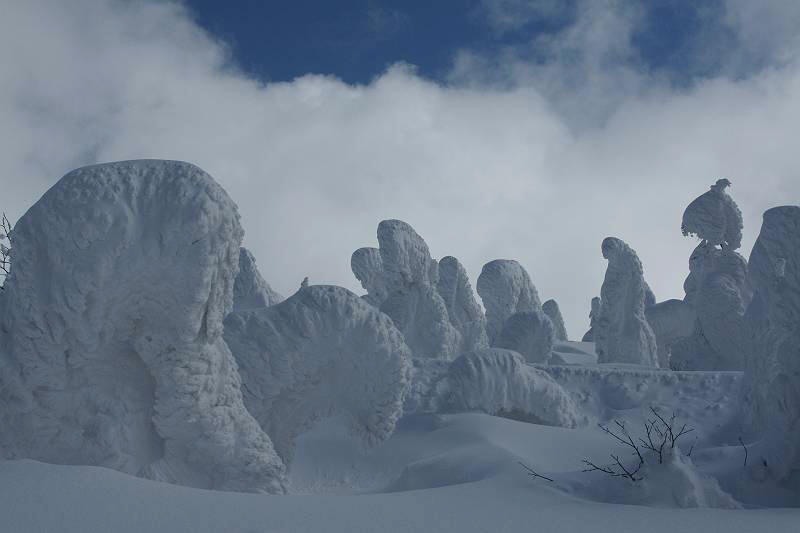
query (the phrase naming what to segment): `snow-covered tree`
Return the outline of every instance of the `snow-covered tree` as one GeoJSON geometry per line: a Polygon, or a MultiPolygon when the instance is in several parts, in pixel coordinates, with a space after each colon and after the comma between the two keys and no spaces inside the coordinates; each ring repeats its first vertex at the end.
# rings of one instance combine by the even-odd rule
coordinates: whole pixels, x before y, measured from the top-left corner
{"type": "Polygon", "coordinates": [[[708,191],[697,198],[688,205],[683,215],[681,228],[684,235],[696,235],[701,239],[713,246],[719,246],[724,249],[737,250],[741,245],[743,222],[741,211],[725,189],[732,184],[728,179],[719,179],[708,191]]]}

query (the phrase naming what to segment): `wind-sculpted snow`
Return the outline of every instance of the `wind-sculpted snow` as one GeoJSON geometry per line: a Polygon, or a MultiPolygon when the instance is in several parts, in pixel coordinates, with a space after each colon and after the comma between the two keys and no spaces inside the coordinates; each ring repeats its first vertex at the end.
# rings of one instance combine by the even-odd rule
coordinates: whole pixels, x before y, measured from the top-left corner
{"type": "MultiPolygon", "coordinates": [[[[452,359],[465,347],[480,340],[480,331],[464,316],[449,317],[447,305],[438,290],[439,268],[437,262],[431,258],[427,245],[411,226],[399,220],[384,220],[379,224],[377,234],[380,248],[361,248],[354,253],[351,259],[352,270],[369,294],[365,299],[387,314],[402,333],[408,346],[416,357],[452,359]],[[460,327],[464,327],[466,336],[461,333],[460,327]]],[[[458,302],[452,302],[457,306],[464,306],[467,293],[462,290],[458,302]]],[[[462,284],[457,278],[445,281],[445,285],[450,282],[462,284]]],[[[458,293],[460,285],[455,288],[458,293]]]]}
{"type": "Polygon", "coordinates": [[[534,363],[548,363],[551,359],[554,340],[554,329],[550,320],[542,311],[522,311],[513,314],[505,321],[502,329],[494,344],[495,347],[516,351],[523,355],[527,362],[534,363]]]}
{"type": "Polygon", "coordinates": [[[260,274],[253,255],[250,251],[242,247],[240,251],[239,262],[239,272],[235,279],[233,299],[233,310],[240,310],[254,309],[273,305],[285,299],[282,295],[273,290],[260,274]]]}
{"type": "Polygon", "coordinates": [[[2,305],[3,357],[0,361],[0,439],[7,455],[57,463],[99,465],[142,476],[198,487],[231,490],[283,492],[284,468],[269,439],[243,405],[236,363],[222,338],[223,320],[231,309],[243,233],[235,204],[212,178],[197,167],[183,162],[146,160],[104,164],[82,168],[67,174],[19,220],[12,235],[14,264],[2,305]]]}
{"type": "Polygon", "coordinates": [[[238,363],[242,379],[245,404],[272,439],[279,454],[287,464],[291,461],[295,438],[321,417],[339,413],[348,418],[353,432],[368,444],[380,442],[391,434],[402,411],[403,398],[408,378],[410,352],[401,335],[386,315],[345,288],[319,285],[303,288],[280,304],[257,310],[231,313],[225,321],[225,337],[238,363]]]}
{"type": "Polygon", "coordinates": [[[446,306],[451,324],[460,332],[460,342],[456,353],[465,353],[481,347],[488,347],[488,340],[486,334],[486,321],[482,309],[476,300],[465,269],[455,257],[447,256],[439,260],[439,278],[437,289],[446,306]]]}
{"type": "Polygon", "coordinates": [[[752,292],[747,277],[748,266],[746,260],[736,252],[729,249],[721,250],[703,241],[693,252],[690,261],[690,273],[684,284],[685,294],[684,303],[691,307],[697,318],[691,334],[675,345],[673,367],[694,370],[741,370],[744,365],[748,331],[744,321],[744,313],[752,298],[752,292]]]}
{"type": "Polygon", "coordinates": [[[525,269],[515,260],[496,259],[484,265],[477,281],[477,291],[481,298],[486,311],[487,331],[490,344],[494,343],[503,328],[505,321],[513,314],[522,311],[541,311],[541,305],[537,291],[525,269]]]}
{"type": "Polygon", "coordinates": [[[695,327],[696,313],[692,306],[682,300],[670,299],[645,308],[646,318],[656,337],[659,366],[663,368],[670,368],[671,351],[674,344],[692,335],[695,327]]]}
{"type": "Polygon", "coordinates": [[[636,253],[620,239],[609,237],[602,242],[602,254],[609,261],[601,292],[602,303],[594,334],[599,363],[611,362],[641,364],[649,366],[658,366],[656,337],[646,319],[645,312],[646,285],[644,280],[642,266],[636,253]]]}
{"type": "Polygon", "coordinates": [[[742,215],[737,205],[725,190],[731,183],[726,179],[720,179],[706,192],[691,202],[684,212],[681,229],[684,235],[695,235],[712,246],[720,245],[723,249],[737,250],[741,245],[743,222],[742,215]]]}
{"type": "Polygon", "coordinates": [[[584,342],[594,342],[595,339],[594,334],[597,320],[600,315],[601,299],[598,297],[593,297],[591,301],[590,313],[589,314],[590,323],[590,327],[581,340],[584,342]]]}
{"type": "Polygon", "coordinates": [[[746,314],[756,344],[746,362],[747,390],[745,397],[746,414],[750,425],[763,439],[754,451],[763,458],[766,469],[781,479],[800,466],[800,206],[784,206],[770,209],[764,213],[762,228],[750,255],[749,266],[749,279],[755,294],[746,314]]]}
{"type": "Polygon", "coordinates": [[[487,348],[464,355],[453,361],[445,377],[437,384],[436,399],[438,410],[444,412],[479,411],[539,423],[567,427],[575,427],[579,420],[578,412],[571,398],[548,374],[527,364],[519,354],[509,350],[494,348],[487,348]]]}
{"type": "Polygon", "coordinates": [[[542,305],[542,309],[551,321],[554,327],[554,335],[556,340],[560,341],[564,341],[568,340],[565,325],[558,304],[554,299],[546,300],[542,305]]]}
{"type": "Polygon", "coordinates": [[[369,293],[363,297],[370,303],[378,307],[386,300],[388,293],[380,250],[376,248],[368,247],[364,247],[356,250],[351,257],[351,268],[355,276],[359,281],[364,289],[369,293]]]}

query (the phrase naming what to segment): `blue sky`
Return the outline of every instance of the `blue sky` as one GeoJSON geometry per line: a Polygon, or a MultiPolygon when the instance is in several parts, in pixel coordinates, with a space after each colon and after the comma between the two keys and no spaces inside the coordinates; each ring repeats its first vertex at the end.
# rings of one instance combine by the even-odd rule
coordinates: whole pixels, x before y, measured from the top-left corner
{"type": "MultiPolygon", "coordinates": [[[[393,63],[404,62],[415,65],[420,75],[433,80],[446,82],[459,52],[466,50],[491,56],[503,50],[514,49],[533,61],[548,61],[531,41],[560,32],[578,17],[578,4],[575,0],[528,2],[521,0],[491,1],[472,0],[408,1],[347,0],[331,2],[302,0],[289,2],[246,0],[223,2],[211,0],[186,0],[199,25],[230,45],[236,61],[247,72],[263,81],[288,81],[308,73],[333,75],[349,83],[366,83],[383,73],[393,63]]],[[[622,8],[638,13],[638,21],[630,39],[636,56],[628,59],[643,71],[668,77],[673,84],[685,84],[720,73],[738,46],[736,32],[725,24],[726,6],[723,0],[651,0],[647,2],[628,0],[622,8]]],[[[734,74],[741,75],[760,67],[764,58],[753,56],[749,64],[737,65],[734,74]]]]}
{"type": "Polygon", "coordinates": [[[68,170],[95,162],[144,158],[191,160],[216,178],[239,206],[246,240],[265,278],[280,292],[291,294],[303,278],[362,291],[350,270],[350,254],[359,247],[376,245],[376,226],[384,218],[407,220],[427,241],[434,257],[456,256],[474,281],[484,263],[497,258],[518,259],[529,272],[543,300],[556,298],[572,335],[580,337],[588,325],[589,301],[598,294],[606,266],[599,245],[606,236],[620,237],[639,253],[647,280],[659,299],[682,298],[688,258],[697,241],[680,235],[683,208],[722,176],[728,178],[745,219],[742,253],[747,257],[767,207],[800,202],[800,167],[797,163],[797,125],[800,121],[800,3],[796,0],[710,0],[699,2],[656,0],[489,0],[417,2],[278,2],[187,0],[0,0],[0,206],[14,221],[68,170]]]}

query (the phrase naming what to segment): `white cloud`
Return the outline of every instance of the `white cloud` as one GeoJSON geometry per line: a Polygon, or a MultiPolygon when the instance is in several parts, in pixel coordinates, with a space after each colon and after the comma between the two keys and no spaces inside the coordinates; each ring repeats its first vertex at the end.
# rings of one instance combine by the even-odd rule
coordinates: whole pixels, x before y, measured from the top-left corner
{"type": "MultiPolygon", "coordinates": [[[[624,65],[587,60],[578,83],[554,66],[544,73],[518,61],[509,68],[525,73],[502,85],[487,85],[476,68],[461,70],[461,82],[442,85],[419,78],[410,67],[396,66],[367,86],[350,86],[334,78],[310,75],[290,83],[262,84],[243,75],[228,62],[228,51],[194,26],[184,10],[174,4],[109,1],[44,2],[33,0],[4,6],[0,24],[0,204],[15,219],[67,170],[91,162],[146,157],[194,161],[217,178],[240,206],[248,245],[255,253],[264,276],[279,290],[290,294],[307,274],[313,283],[332,283],[359,288],[349,270],[349,256],[356,247],[375,244],[375,228],[382,218],[406,219],[426,238],[435,256],[454,255],[465,263],[474,282],[484,262],[498,257],[517,258],[530,272],[543,298],[558,298],[572,336],[583,335],[590,298],[598,293],[605,266],[598,247],[607,234],[623,238],[641,254],[647,278],[660,298],[680,297],[693,241],[680,235],[680,216],[685,205],[719,177],[728,177],[745,216],[745,253],[749,251],[760,224],[761,211],[773,205],[798,202],[800,194],[795,135],[800,116],[800,70],[791,60],[746,80],[711,79],[691,89],[670,89],[624,65]],[[590,118],[594,107],[606,106],[601,121],[590,118]]],[[[620,29],[612,17],[599,26],[567,29],[594,47],[619,41],[612,33],[620,29]]]]}

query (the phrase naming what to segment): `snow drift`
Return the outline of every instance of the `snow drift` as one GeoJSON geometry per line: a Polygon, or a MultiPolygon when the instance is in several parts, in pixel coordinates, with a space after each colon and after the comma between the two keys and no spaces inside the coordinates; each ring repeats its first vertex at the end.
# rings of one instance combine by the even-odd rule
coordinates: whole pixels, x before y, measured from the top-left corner
{"type": "Polygon", "coordinates": [[[222,337],[223,319],[232,308],[234,283],[238,270],[242,232],[235,204],[208,174],[186,162],[146,160],[101,164],[69,172],[20,219],[11,236],[15,257],[0,311],[3,334],[0,364],[0,418],[2,446],[6,457],[26,457],[48,462],[105,466],[136,475],[204,488],[283,492],[284,469],[268,437],[244,407],[237,366],[222,337]]]}
{"type": "Polygon", "coordinates": [[[310,286],[301,289],[282,303],[266,308],[231,313],[225,321],[225,338],[238,363],[242,379],[245,405],[273,440],[276,450],[287,465],[291,461],[295,438],[321,417],[338,414],[346,418],[353,433],[369,445],[379,442],[390,436],[402,411],[402,403],[407,383],[410,352],[401,335],[388,317],[348,290],[333,286],[310,286]]]}

